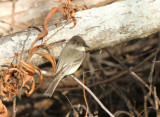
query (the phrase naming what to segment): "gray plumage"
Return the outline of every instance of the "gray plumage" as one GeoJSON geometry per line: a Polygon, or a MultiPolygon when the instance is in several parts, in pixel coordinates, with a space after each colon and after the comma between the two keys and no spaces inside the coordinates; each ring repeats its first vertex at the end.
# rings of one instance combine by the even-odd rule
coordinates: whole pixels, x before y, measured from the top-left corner
{"type": "Polygon", "coordinates": [[[80,37],[79,36],[75,36],[71,38],[71,39],[66,45],[63,49],[60,55],[58,63],[56,68],[55,75],[53,79],[53,80],[48,88],[45,92],[44,95],[51,97],[53,94],[56,88],[61,80],[64,76],[72,74],[79,68],[82,63],[84,59],[86,54],[85,51],[85,47],[88,47],[84,40],[80,37]]]}

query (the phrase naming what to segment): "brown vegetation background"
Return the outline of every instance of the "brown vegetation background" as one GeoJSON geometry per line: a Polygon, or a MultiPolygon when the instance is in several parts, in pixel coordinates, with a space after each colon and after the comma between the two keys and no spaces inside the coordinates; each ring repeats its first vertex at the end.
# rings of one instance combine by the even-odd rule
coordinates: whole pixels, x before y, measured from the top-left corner
{"type": "MultiPolygon", "coordinates": [[[[142,39],[133,40],[129,42],[117,45],[118,46],[106,48],[101,50],[92,51],[88,52],[87,56],[83,64],[79,70],[75,73],[78,78],[85,83],[111,112],[116,116],[121,117],[136,116],[141,117],[146,116],[144,117],[150,116],[148,117],[160,116],[159,109],[159,103],[160,105],[159,96],[160,96],[159,89],[160,91],[159,82],[160,84],[159,75],[160,77],[159,71],[160,63],[159,65],[160,56],[159,52],[160,46],[159,47],[160,39],[160,33],[158,32],[147,37],[142,39]]],[[[50,117],[61,117],[65,116],[74,117],[84,117],[86,113],[90,116],[96,116],[103,117],[108,115],[97,103],[92,97],[91,95],[84,91],[82,87],[69,76],[68,76],[62,80],[58,87],[55,94],[51,98],[43,96],[43,93],[49,84],[51,79],[46,79],[42,81],[42,86],[38,90],[34,90],[34,92],[29,98],[25,95],[23,90],[17,95],[16,106],[16,117],[35,117],[39,116],[50,117]]],[[[38,0],[32,1],[28,0],[16,1],[6,1],[0,2],[0,9],[7,7],[9,8],[1,14],[0,19],[0,31],[1,35],[8,35],[27,28],[27,27],[32,25],[37,26],[43,24],[47,15],[51,9],[51,8],[56,7],[63,6],[63,2],[57,2],[50,0],[38,0]],[[17,4],[15,7],[15,12],[13,12],[14,6],[12,6],[13,2],[17,4]]],[[[14,112],[13,111],[13,97],[8,101],[4,101],[2,97],[3,103],[0,103],[0,107],[2,116],[12,116],[14,112]]],[[[48,72],[44,74],[44,78],[45,77],[53,76],[53,63],[51,56],[42,54],[47,58],[48,57],[49,62],[45,64],[37,67],[48,72]]],[[[76,4],[85,5],[89,7],[96,7],[105,5],[114,1],[107,2],[102,0],[99,2],[95,0],[95,3],[90,1],[83,1],[73,0],[73,3],[76,4]]],[[[22,67],[27,71],[33,73],[28,62],[20,60],[22,67]],[[27,66],[24,65],[26,62],[27,66]]],[[[55,20],[57,18],[64,18],[61,12],[57,12],[59,13],[54,14],[51,20],[55,20]]],[[[39,82],[39,75],[37,74],[32,75],[34,78],[35,83],[39,82]]],[[[71,14],[71,18],[75,18],[71,14]]]]}

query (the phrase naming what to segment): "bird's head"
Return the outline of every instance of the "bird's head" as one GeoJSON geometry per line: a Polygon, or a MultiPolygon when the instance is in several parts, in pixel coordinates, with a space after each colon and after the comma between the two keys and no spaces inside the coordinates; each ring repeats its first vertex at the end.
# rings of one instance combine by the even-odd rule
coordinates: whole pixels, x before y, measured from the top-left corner
{"type": "Polygon", "coordinates": [[[78,36],[74,36],[74,38],[73,36],[69,42],[69,46],[76,49],[80,51],[85,51],[85,48],[88,47],[89,47],[86,43],[82,38],[78,36]]]}

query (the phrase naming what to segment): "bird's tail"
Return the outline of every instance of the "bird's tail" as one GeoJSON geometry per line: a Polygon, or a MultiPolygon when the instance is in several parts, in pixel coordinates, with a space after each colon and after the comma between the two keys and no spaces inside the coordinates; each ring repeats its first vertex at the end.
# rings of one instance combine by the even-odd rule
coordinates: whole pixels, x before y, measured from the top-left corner
{"type": "Polygon", "coordinates": [[[55,78],[51,83],[50,85],[44,93],[44,95],[51,97],[53,94],[56,88],[63,77],[63,76],[56,78],[55,76],[55,78]]]}

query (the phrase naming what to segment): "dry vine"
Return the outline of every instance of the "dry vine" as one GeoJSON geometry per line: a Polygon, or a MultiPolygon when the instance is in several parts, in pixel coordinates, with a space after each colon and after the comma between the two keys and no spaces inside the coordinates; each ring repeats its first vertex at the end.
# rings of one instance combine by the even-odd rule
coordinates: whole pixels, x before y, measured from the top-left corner
{"type": "MultiPolygon", "coordinates": [[[[14,103],[15,101],[13,108],[16,106],[16,97],[20,92],[24,91],[27,96],[29,96],[36,90],[40,87],[44,78],[41,72],[40,68],[34,65],[30,64],[30,60],[35,53],[37,53],[45,57],[52,65],[53,70],[52,74],[47,78],[50,78],[54,76],[54,75],[56,64],[56,62],[53,56],[51,56],[55,54],[51,53],[47,53],[43,51],[40,51],[39,48],[45,47],[49,49],[49,50],[53,50],[49,46],[44,43],[36,46],[34,46],[36,42],[46,36],[48,33],[47,29],[48,23],[52,16],[57,12],[61,10],[63,10],[63,17],[68,20],[72,18],[72,22],[74,22],[74,26],[72,28],[76,25],[75,14],[76,11],[83,10],[87,8],[84,5],[81,9],[79,8],[73,8],[70,0],[68,0],[68,3],[64,3],[65,5],[64,7],[52,8],[52,9],[48,14],[44,22],[44,26],[42,32],[39,28],[40,32],[38,36],[32,44],[30,49],[28,55],[27,59],[25,60],[22,59],[24,49],[23,51],[22,49],[20,54],[16,53],[15,54],[15,58],[14,62],[6,62],[2,65],[9,67],[2,73],[0,80],[0,94],[3,98],[3,99],[8,101],[9,100],[12,98],[14,98],[14,103]],[[38,85],[36,85],[35,78],[35,74],[38,74],[39,76],[39,81],[38,85]]],[[[12,17],[12,25],[14,25],[14,20],[12,17]]],[[[4,112],[6,112],[6,108],[4,106],[3,108],[4,112]]],[[[15,109],[12,109],[14,110],[13,114],[17,113],[16,112],[15,109]]]]}

